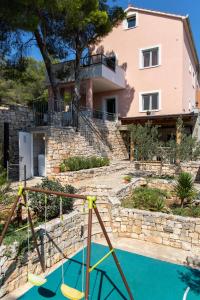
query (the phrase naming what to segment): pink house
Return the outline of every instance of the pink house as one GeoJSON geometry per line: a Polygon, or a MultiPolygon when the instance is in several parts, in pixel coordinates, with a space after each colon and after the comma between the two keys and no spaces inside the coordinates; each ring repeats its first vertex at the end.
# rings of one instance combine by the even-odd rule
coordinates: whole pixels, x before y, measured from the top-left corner
{"type": "MultiPolygon", "coordinates": [[[[162,133],[163,139],[166,140],[175,132],[175,126],[178,116],[182,116],[186,128],[191,132],[200,137],[198,122],[199,92],[199,61],[193,38],[188,16],[183,16],[138,8],[130,6],[126,9],[127,18],[105,38],[102,41],[96,48],[92,50],[93,55],[83,59],[81,75],[82,79],[81,93],[82,93],[81,105],[86,109],[93,112],[93,117],[101,117],[104,119],[112,120],[119,119],[122,125],[133,123],[144,123],[151,119],[154,124],[160,124],[163,128],[162,133]]],[[[61,95],[65,91],[69,91],[73,85],[73,74],[60,82],[61,95]]],[[[69,65],[69,61],[61,66],[69,65]]],[[[54,68],[60,68],[60,63],[54,68]]]]}

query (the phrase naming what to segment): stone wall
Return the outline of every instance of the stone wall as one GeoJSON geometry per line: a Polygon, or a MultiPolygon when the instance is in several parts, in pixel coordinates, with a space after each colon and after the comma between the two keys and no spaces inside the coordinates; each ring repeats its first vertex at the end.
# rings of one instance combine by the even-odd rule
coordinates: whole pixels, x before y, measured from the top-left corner
{"type": "MultiPolygon", "coordinates": [[[[102,156],[102,155],[114,160],[124,159],[127,158],[127,152],[124,145],[123,140],[120,134],[117,130],[114,123],[110,122],[109,129],[107,132],[109,138],[109,142],[111,147],[110,150],[107,146],[100,144],[102,145],[97,146],[98,143],[100,143],[99,139],[95,136],[93,141],[91,141],[91,136],[84,135],[83,137],[82,133],[75,132],[72,128],[62,128],[50,127],[45,131],[46,137],[46,176],[51,175],[54,171],[54,167],[58,167],[63,160],[71,156],[102,156]]],[[[61,175],[61,179],[66,175],[61,175]]],[[[105,127],[109,127],[106,124],[105,127]]],[[[84,171],[83,174],[84,177],[84,171]]]]}
{"type": "Polygon", "coordinates": [[[46,175],[52,175],[52,172],[54,172],[54,167],[59,167],[61,162],[65,159],[71,156],[99,156],[99,153],[92,147],[88,144],[84,137],[81,136],[80,133],[75,132],[73,129],[61,128],[50,127],[46,132],[46,138],[45,136],[46,144],[46,175]]]}
{"type": "Polygon", "coordinates": [[[127,168],[127,164],[123,165],[123,163],[117,164],[119,163],[113,163],[109,166],[99,167],[98,168],[86,169],[78,171],[64,172],[62,172],[58,174],[54,174],[53,177],[63,184],[67,184],[72,183],[83,180],[93,178],[97,176],[108,175],[112,173],[118,172],[121,170],[125,169],[126,166],[127,168]]]}
{"type": "MultiPolygon", "coordinates": [[[[62,260],[63,256],[68,257],[83,248],[83,241],[81,238],[81,226],[85,226],[85,236],[87,236],[87,220],[88,216],[86,207],[86,213],[84,219],[82,200],[77,200],[74,205],[75,210],[69,214],[64,216],[64,224],[63,229],[61,228],[60,219],[58,218],[48,222],[46,227],[47,231],[47,242],[45,239],[44,225],[36,228],[36,232],[39,232],[39,247],[40,251],[44,256],[44,250],[46,257],[45,259],[48,273],[51,267],[62,260]]],[[[27,282],[27,275],[28,271],[34,273],[41,274],[41,269],[36,250],[30,251],[28,260],[27,252],[20,256],[18,243],[14,243],[13,245],[7,247],[3,245],[0,248],[0,298],[19,287],[27,282]],[[28,266],[28,262],[29,260],[29,268],[28,266]]],[[[104,195],[98,196],[98,208],[107,231],[107,232],[111,233],[111,219],[109,207],[104,195]]],[[[96,217],[93,218],[92,235],[92,240],[95,241],[95,240],[103,237],[102,231],[96,217]]],[[[84,248],[86,245],[86,238],[84,242],[84,248]]]]}
{"type": "MultiPolygon", "coordinates": [[[[45,252],[47,256],[46,259],[46,264],[48,268],[60,261],[62,257],[62,253],[67,256],[68,256],[75,252],[80,246],[80,236],[81,216],[76,212],[64,216],[64,222],[63,231],[61,231],[60,222],[59,218],[47,223],[48,241],[45,245],[44,228],[39,229],[40,237],[40,243],[39,245],[41,253],[45,252]]],[[[23,284],[27,282],[28,262],[27,252],[22,256],[18,255],[19,248],[17,243],[15,243],[10,247],[1,246],[0,257],[0,298],[7,293],[12,291],[23,284]]],[[[29,272],[37,273],[37,274],[41,273],[41,268],[36,251],[30,252],[29,257],[29,272]]]]}
{"type": "MultiPolygon", "coordinates": [[[[88,139],[93,146],[93,148],[96,144],[100,150],[101,154],[108,157],[112,160],[121,160],[128,159],[128,154],[124,141],[118,128],[116,122],[107,121],[103,121],[99,119],[90,119],[90,121],[95,129],[97,130],[104,141],[104,143],[102,143],[100,139],[88,128],[89,134],[88,139]]],[[[82,120],[80,120],[81,127],[85,132],[85,127],[88,125],[82,120]]]]}
{"type": "MultiPolygon", "coordinates": [[[[121,200],[135,187],[145,184],[144,178],[136,178],[129,183],[114,190],[105,186],[96,186],[84,187],[78,192],[84,194],[97,195],[97,200],[98,208],[107,231],[112,237],[125,237],[154,243],[184,250],[188,253],[188,261],[193,262],[193,258],[199,257],[200,251],[200,219],[196,218],[188,218],[172,215],[156,212],[152,212],[133,209],[126,209],[121,206],[121,200]]],[[[76,200],[74,206],[75,210],[71,213],[64,216],[64,228],[62,232],[59,219],[55,219],[47,223],[48,240],[45,244],[44,229],[44,225],[37,229],[40,233],[40,247],[42,254],[46,248],[47,259],[46,260],[48,269],[62,260],[63,254],[68,257],[73,254],[82,247],[81,232],[81,225],[87,228],[87,207],[85,219],[82,214],[83,210],[82,200],[76,200]]],[[[27,252],[22,256],[18,255],[18,245],[16,243],[9,247],[2,246],[0,249],[0,297],[22,285],[27,282],[27,252]]],[[[36,251],[30,253],[30,271],[40,274],[41,270],[37,257],[36,251]]],[[[93,240],[102,238],[102,232],[96,217],[93,217],[93,240]]],[[[179,263],[186,263],[180,259],[179,263]]],[[[164,184],[162,180],[160,185],[164,184]]]]}
{"type": "MultiPolygon", "coordinates": [[[[194,218],[184,217],[168,214],[158,212],[142,211],[144,210],[122,208],[121,203],[122,199],[132,191],[135,187],[146,184],[146,180],[142,178],[135,179],[123,189],[116,192],[116,195],[108,198],[112,208],[112,232],[115,237],[126,237],[169,246],[188,251],[188,257],[193,257],[200,254],[199,247],[200,249],[200,218],[194,218]]],[[[163,187],[163,180],[157,180],[157,188],[163,187]]],[[[150,182],[154,187],[155,181],[150,182]]],[[[179,262],[183,263],[185,262],[181,261],[179,262]]]]}
{"type": "MultiPolygon", "coordinates": [[[[18,135],[19,131],[29,131],[33,126],[33,114],[31,110],[27,107],[18,105],[14,105],[10,106],[0,106],[0,145],[1,151],[3,151],[4,143],[4,123],[9,123],[9,151],[10,163],[14,164],[18,164],[19,162],[19,146],[18,135]]],[[[10,171],[11,175],[12,175],[16,178],[18,178],[18,167],[14,166],[13,166],[10,171]]]]}
{"type": "Polygon", "coordinates": [[[200,219],[192,218],[187,218],[179,216],[165,214],[163,213],[145,211],[134,209],[127,209],[120,207],[118,207],[112,210],[112,215],[113,219],[112,224],[112,229],[115,236],[120,237],[128,237],[158,244],[170,246],[174,248],[182,249],[188,251],[188,256],[193,255],[199,255],[200,239],[200,219]]]}
{"type": "Polygon", "coordinates": [[[151,173],[157,175],[161,175],[159,174],[173,176],[178,174],[182,171],[191,173],[192,174],[195,181],[199,182],[200,180],[200,162],[195,162],[181,163],[180,166],[178,166],[171,164],[163,164],[161,170],[161,164],[158,162],[134,162],[134,166],[133,170],[136,171],[142,171],[151,173]]]}

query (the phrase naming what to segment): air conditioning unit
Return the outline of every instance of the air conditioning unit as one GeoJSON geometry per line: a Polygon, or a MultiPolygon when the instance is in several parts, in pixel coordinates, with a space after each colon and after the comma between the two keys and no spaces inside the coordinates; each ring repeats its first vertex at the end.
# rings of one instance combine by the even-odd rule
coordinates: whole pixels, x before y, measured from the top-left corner
{"type": "Polygon", "coordinates": [[[148,111],[145,113],[149,116],[154,116],[155,114],[155,112],[153,111],[148,111]]]}

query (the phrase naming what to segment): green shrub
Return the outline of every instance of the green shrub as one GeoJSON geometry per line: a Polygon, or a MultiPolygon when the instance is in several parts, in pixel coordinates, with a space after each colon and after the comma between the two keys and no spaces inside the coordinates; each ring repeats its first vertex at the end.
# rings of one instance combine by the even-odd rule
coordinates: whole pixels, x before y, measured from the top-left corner
{"type": "Polygon", "coordinates": [[[10,183],[7,179],[7,175],[6,171],[1,164],[1,155],[0,157],[0,203],[6,201],[6,200],[8,197],[7,193],[9,192],[10,187],[10,183]]]}
{"type": "Polygon", "coordinates": [[[84,169],[88,169],[97,167],[108,166],[109,164],[109,159],[105,157],[94,157],[96,156],[90,157],[84,157],[74,156],[76,157],[71,157],[63,161],[60,166],[61,172],[72,171],[76,171],[84,169]]]}
{"type": "Polygon", "coordinates": [[[186,199],[188,203],[190,201],[195,197],[196,193],[194,187],[194,183],[191,174],[186,172],[181,172],[178,177],[177,180],[175,188],[175,192],[176,196],[180,198],[181,202],[181,207],[183,207],[185,203],[184,203],[186,199]]]}
{"type": "Polygon", "coordinates": [[[173,214],[187,217],[200,217],[200,207],[192,206],[190,207],[181,208],[183,207],[177,207],[172,209],[173,214]]]}
{"type": "MultiPolygon", "coordinates": [[[[38,193],[30,192],[29,195],[31,209],[34,211],[39,221],[44,221],[45,209],[45,195],[41,193],[38,193]]],[[[48,180],[48,178],[44,178],[41,184],[42,185],[37,185],[36,187],[44,189],[55,190],[53,191],[63,192],[71,194],[74,194],[76,191],[74,187],[70,185],[67,185],[63,187],[58,181],[52,180],[48,180]]],[[[52,195],[47,195],[47,219],[49,220],[53,218],[58,217],[60,212],[60,197],[59,197],[52,195]]],[[[69,212],[73,210],[73,199],[71,198],[64,198],[63,196],[63,214],[69,213],[69,212]]]]}
{"type": "Polygon", "coordinates": [[[176,179],[175,178],[175,176],[173,175],[168,175],[162,174],[164,175],[152,175],[154,176],[150,175],[148,176],[148,175],[146,176],[151,178],[153,179],[157,179],[170,180],[168,181],[176,179]]]}
{"type": "Polygon", "coordinates": [[[167,192],[159,189],[153,188],[143,187],[139,187],[135,189],[134,190],[131,196],[123,201],[123,206],[129,208],[135,208],[147,210],[156,211],[163,211],[165,207],[165,200],[167,196],[167,192]]]}
{"type": "Polygon", "coordinates": [[[128,182],[130,182],[133,177],[131,175],[127,175],[123,177],[124,180],[128,182]]]}

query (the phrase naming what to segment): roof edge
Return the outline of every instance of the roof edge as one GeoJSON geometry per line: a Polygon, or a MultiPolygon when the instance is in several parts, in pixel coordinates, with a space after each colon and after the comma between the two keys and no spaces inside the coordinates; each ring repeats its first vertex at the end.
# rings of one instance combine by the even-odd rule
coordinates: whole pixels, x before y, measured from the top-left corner
{"type": "Polygon", "coordinates": [[[135,7],[133,6],[129,6],[125,11],[126,13],[132,10],[140,12],[140,11],[146,13],[153,14],[161,16],[166,17],[177,19],[182,21],[184,25],[184,29],[185,29],[188,35],[189,42],[191,49],[193,53],[196,64],[197,69],[199,70],[199,58],[193,35],[188,14],[184,16],[175,14],[167,13],[164,12],[147,9],[135,7]]]}
{"type": "Polygon", "coordinates": [[[189,43],[196,61],[197,68],[199,69],[199,59],[197,50],[194,39],[192,30],[190,22],[189,15],[188,15],[183,19],[183,23],[184,25],[189,38],[189,43]]]}
{"type": "Polygon", "coordinates": [[[167,16],[172,18],[183,19],[187,17],[187,15],[181,15],[169,13],[153,10],[141,8],[136,7],[132,6],[129,6],[128,8],[123,11],[128,12],[130,12],[128,11],[135,10],[140,11],[148,13],[155,14],[163,16],[167,16]]]}

